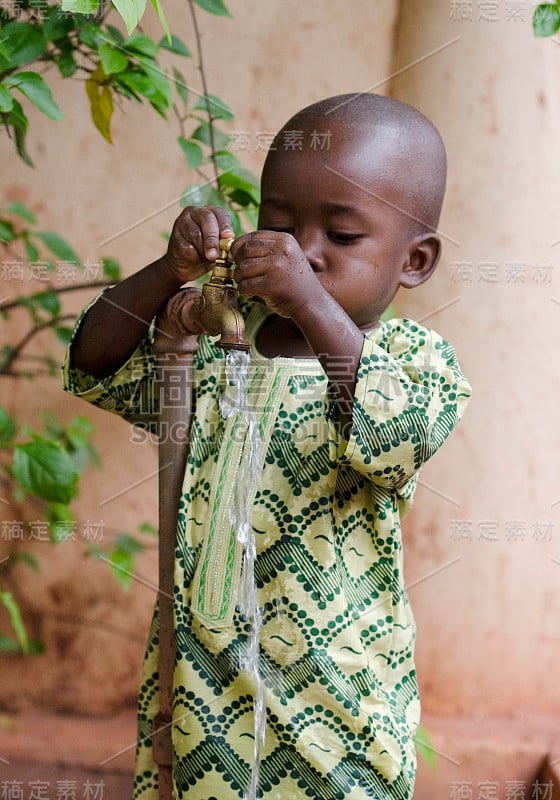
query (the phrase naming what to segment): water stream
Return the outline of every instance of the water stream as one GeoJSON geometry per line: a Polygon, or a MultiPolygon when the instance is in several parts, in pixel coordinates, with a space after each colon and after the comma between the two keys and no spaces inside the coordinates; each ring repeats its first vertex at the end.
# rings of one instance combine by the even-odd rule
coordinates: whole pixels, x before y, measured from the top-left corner
{"type": "Polygon", "coordinates": [[[250,782],[243,796],[244,800],[257,800],[259,792],[259,781],[261,753],[265,741],[266,719],[266,705],[265,684],[259,670],[259,645],[262,622],[262,610],[258,605],[254,569],[256,554],[255,535],[251,525],[250,514],[253,495],[260,482],[263,465],[263,449],[256,412],[248,405],[248,386],[250,355],[244,351],[228,350],[226,356],[226,389],[220,401],[220,409],[224,419],[236,413],[241,415],[240,423],[247,432],[240,467],[236,477],[232,506],[230,510],[230,518],[237,532],[237,538],[243,547],[241,579],[239,585],[237,604],[243,619],[247,621],[249,632],[248,638],[239,658],[239,668],[251,676],[254,687],[254,745],[250,782]]]}

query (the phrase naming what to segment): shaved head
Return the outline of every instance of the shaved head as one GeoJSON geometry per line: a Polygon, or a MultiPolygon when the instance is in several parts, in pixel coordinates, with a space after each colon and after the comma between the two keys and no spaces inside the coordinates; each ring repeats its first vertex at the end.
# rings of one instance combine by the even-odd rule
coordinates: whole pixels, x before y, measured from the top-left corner
{"type": "Polygon", "coordinates": [[[381,95],[358,93],[334,96],[315,103],[296,113],[283,127],[276,137],[265,163],[262,176],[266,180],[268,162],[280,156],[285,135],[289,131],[302,130],[309,135],[314,132],[323,136],[328,135],[329,147],[323,147],[315,154],[324,158],[325,169],[335,169],[334,154],[342,149],[356,152],[364,162],[363,191],[372,191],[372,185],[386,187],[388,202],[394,202],[402,209],[403,217],[408,220],[412,232],[419,233],[437,230],[446,183],[446,157],[444,144],[438,131],[426,117],[408,104],[381,95]]]}

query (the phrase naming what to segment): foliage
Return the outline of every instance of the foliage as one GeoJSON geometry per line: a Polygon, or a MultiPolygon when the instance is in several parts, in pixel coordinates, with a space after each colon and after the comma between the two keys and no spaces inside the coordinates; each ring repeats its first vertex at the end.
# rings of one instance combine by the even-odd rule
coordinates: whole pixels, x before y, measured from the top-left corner
{"type": "MultiPolygon", "coordinates": [[[[109,550],[93,544],[88,547],[86,555],[95,557],[108,564],[115,579],[127,590],[131,587],[134,576],[134,557],[145,550],[145,546],[142,540],[125,532],[120,532],[115,537],[109,550]]],[[[157,536],[157,529],[148,523],[143,523],[139,528],[139,533],[157,536]]]]}
{"type": "MultiPolygon", "coordinates": [[[[94,125],[107,142],[112,143],[111,123],[114,110],[128,102],[146,103],[166,120],[171,112],[178,125],[177,144],[187,171],[196,175],[183,194],[182,205],[214,203],[229,208],[237,234],[243,230],[242,218],[255,227],[259,192],[257,180],[228,149],[229,137],[220,126],[232,121],[231,107],[207,90],[195,5],[214,15],[230,16],[222,0],[187,0],[195,28],[196,50],[203,91],[195,92],[176,63],[166,70],[159,61],[161,54],[176,61],[193,58],[189,47],[170,31],[158,0],[152,0],[166,33],[159,42],[134,29],[146,4],[139,0],[119,0],[113,4],[126,23],[127,35],[105,20],[111,10],[109,3],[82,0],[46,5],[44,0],[18,0],[16,16],[5,5],[0,10],[0,117],[19,157],[33,167],[27,144],[30,119],[28,110],[31,105],[56,123],[64,116],[46,77],[50,69],[64,79],[82,78],[94,125]]],[[[5,345],[0,353],[0,377],[31,380],[41,375],[58,376],[62,353],[61,346],[69,343],[74,315],[63,312],[63,300],[67,293],[111,283],[120,278],[120,265],[111,258],[101,259],[94,273],[62,234],[41,228],[34,212],[22,202],[11,202],[0,214],[0,248],[4,253],[2,279],[14,279],[25,267],[41,288],[0,303],[0,313],[5,318],[23,314],[27,323],[17,341],[5,345]],[[58,349],[52,354],[42,341],[39,352],[29,352],[40,333],[50,335],[58,349]],[[61,268],[72,277],[64,283],[58,278],[61,268]]],[[[48,414],[40,431],[21,423],[4,408],[0,408],[0,479],[4,496],[39,508],[46,521],[52,544],[66,540],[73,517],[70,505],[78,494],[80,476],[88,463],[99,464],[99,457],[92,443],[93,425],[84,417],[76,417],[65,426],[48,414]]],[[[15,564],[22,561],[35,570],[39,567],[32,554],[18,549],[0,565],[0,605],[7,611],[13,634],[0,634],[0,650],[28,653],[39,652],[42,645],[28,637],[10,575],[15,564]]],[[[145,547],[143,539],[121,531],[105,549],[91,543],[85,553],[105,561],[123,588],[131,587],[135,558],[145,547]]],[[[140,527],[140,535],[156,532],[147,523],[140,527]]]]}
{"type": "Polygon", "coordinates": [[[538,5],[535,9],[533,15],[533,31],[535,36],[544,37],[553,36],[560,28],[560,2],[544,3],[538,5]]]}
{"type": "Polygon", "coordinates": [[[0,244],[3,248],[5,256],[12,256],[3,260],[1,277],[5,280],[24,280],[24,266],[29,270],[30,276],[42,285],[40,290],[27,294],[22,294],[0,304],[0,312],[5,319],[19,309],[27,311],[28,328],[16,344],[4,344],[0,354],[0,376],[35,378],[38,374],[58,375],[60,358],[44,352],[40,355],[28,356],[25,351],[36,336],[47,330],[53,331],[57,339],[64,345],[68,344],[72,329],[67,323],[74,320],[74,315],[62,313],[62,299],[65,293],[93,286],[103,286],[120,278],[121,269],[116,261],[110,258],[103,258],[98,265],[89,265],[88,270],[95,266],[97,281],[78,279],[86,276],[84,266],[70,243],[58,233],[48,230],[37,230],[37,219],[30,209],[20,201],[8,205],[0,216],[0,244]],[[72,280],[62,286],[56,275],[62,275],[72,280]]]}
{"type": "MultiPolygon", "coordinates": [[[[64,427],[51,415],[45,412],[43,429],[38,433],[26,425],[20,426],[15,418],[0,405],[0,484],[3,494],[11,497],[16,502],[26,501],[37,507],[45,518],[50,539],[54,543],[65,541],[68,534],[68,525],[73,519],[70,504],[76,495],[79,476],[90,461],[99,465],[99,457],[91,441],[94,427],[86,417],[77,416],[64,427]]],[[[10,591],[3,589],[0,593],[0,603],[7,611],[16,638],[0,633],[0,651],[31,653],[41,652],[41,643],[28,639],[17,600],[10,591]]],[[[4,586],[10,582],[10,573],[17,562],[23,561],[36,570],[38,565],[31,553],[19,550],[13,552],[2,563],[2,574],[4,586]]],[[[7,520],[5,526],[11,525],[7,520]]]]}

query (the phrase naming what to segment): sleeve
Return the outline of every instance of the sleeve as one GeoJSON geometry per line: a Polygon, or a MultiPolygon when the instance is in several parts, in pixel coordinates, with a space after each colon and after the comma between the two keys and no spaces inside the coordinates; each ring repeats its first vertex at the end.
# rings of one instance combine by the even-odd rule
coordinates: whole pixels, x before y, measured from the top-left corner
{"type": "Polygon", "coordinates": [[[339,440],[340,460],[384,488],[402,490],[419,469],[442,445],[462,416],[471,393],[470,386],[461,371],[453,347],[434,332],[409,320],[396,319],[385,323],[365,340],[358,371],[351,425],[347,441],[339,440]]]}
{"type": "MultiPolygon", "coordinates": [[[[72,341],[68,347],[62,370],[63,389],[103,409],[116,413],[128,421],[143,427],[152,429],[155,425],[157,408],[155,400],[156,388],[155,376],[156,372],[156,360],[153,348],[153,323],[134,352],[127,361],[117,372],[102,379],[97,378],[77,368],[73,363],[71,350],[72,341]]],[[[81,313],[75,326],[73,339],[84,317],[93,304],[100,299],[102,292],[81,313]]]]}

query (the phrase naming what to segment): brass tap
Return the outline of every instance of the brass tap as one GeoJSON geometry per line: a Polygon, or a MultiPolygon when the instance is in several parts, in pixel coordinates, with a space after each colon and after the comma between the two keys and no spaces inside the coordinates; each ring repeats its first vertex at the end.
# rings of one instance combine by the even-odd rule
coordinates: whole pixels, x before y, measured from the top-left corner
{"type": "Polygon", "coordinates": [[[244,321],[237,307],[238,292],[233,283],[234,264],[229,260],[229,251],[234,239],[219,239],[221,255],[214,263],[210,279],[202,288],[202,296],[200,302],[200,321],[206,331],[212,335],[222,334],[216,345],[225,349],[249,350],[249,345],[245,337],[245,326],[244,321]]]}

